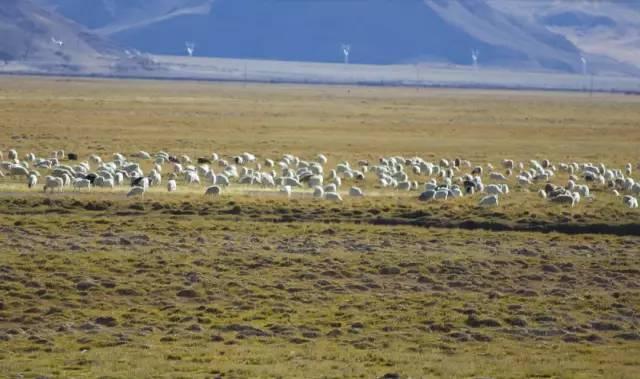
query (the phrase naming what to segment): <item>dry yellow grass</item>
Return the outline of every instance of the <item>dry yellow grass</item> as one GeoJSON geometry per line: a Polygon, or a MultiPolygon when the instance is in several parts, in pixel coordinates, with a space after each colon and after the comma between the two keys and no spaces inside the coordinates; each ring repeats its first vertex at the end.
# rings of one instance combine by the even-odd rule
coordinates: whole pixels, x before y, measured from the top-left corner
{"type": "Polygon", "coordinates": [[[366,158],[375,159],[381,155],[396,154],[414,154],[426,157],[462,157],[476,161],[481,160],[548,158],[556,160],[602,160],[618,165],[637,158],[640,135],[640,97],[633,96],[573,93],[513,92],[428,89],[250,85],[178,82],[81,80],[0,77],[0,139],[3,148],[18,146],[25,150],[45,151],[62,148],[79,153],[168,149],[196,156],[214,151],[232,154],[249,150],[262,155],[279,155],[287,152],[310,156],[322,151],[338,159],[366,158]]]}

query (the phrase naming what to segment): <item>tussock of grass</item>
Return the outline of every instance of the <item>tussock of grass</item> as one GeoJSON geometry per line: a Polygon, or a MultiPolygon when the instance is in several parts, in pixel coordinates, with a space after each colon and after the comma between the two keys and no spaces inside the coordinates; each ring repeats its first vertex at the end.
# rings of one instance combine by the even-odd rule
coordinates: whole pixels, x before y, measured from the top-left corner
{"type": "Polygon", "coordinates": [[[243,222],[218,220],[202,215],[183,215],[178,217],[136,216],[104,216],[88,210],[63,216],[37,215],[5,215],[1,222],[3,290],[0,335],[6,342],[0,356],[4,374],[22,373],[127,377],[135,375],[207,376],[214,368],[229,377],[290,376],[379,376],[390,371],[413,377],[430,376],[595,376],[602,369],[615,376],[632,377],[637,368],[637,340],[635,317],[640,299],[636,284],[640,270],[636,257],[640,242],[636,237],[471,231],[341,224],[243,222]],[[471,316],[492,322],[470,323],[471,316]],[[604,322],[605,328],[594,327],[594,322],[604,322]],[[509,325],[512,318],[526,323],[509,325]]]}

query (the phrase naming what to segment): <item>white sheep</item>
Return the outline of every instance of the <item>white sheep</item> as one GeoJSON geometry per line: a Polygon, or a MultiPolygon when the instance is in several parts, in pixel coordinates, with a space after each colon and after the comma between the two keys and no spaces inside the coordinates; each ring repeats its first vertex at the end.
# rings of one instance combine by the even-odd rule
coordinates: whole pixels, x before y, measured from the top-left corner
{"type": "Polygon", "coordinates": [[[336,165],[336,169],[335,169],[337,174],[342,174],[351,170],[351,169],[348,162],[344,162],[336,165]]]}
{"type": "Polygon", "coordinates": [[[38,181],[38,177],[36,175],[32,174],[31,173],[28,177],[27,184],[28,184],[28,188],[32,188],[36,186],[38,181]]]}
{"type": "Polygon", "coordinates": [[[335,183],[331,183],[324,187],[324,192],[337,192],[337,185],[336,187],[335,183]]]}
{"type": "Polygon", "coordinates": [[[100,177],[98,178],[102,178],[102,180],[99,186],[103,188],[114,188],[115,186],[115,179],[113,178],[108,178],[100,177]]]}
{"type": "Polygon", "coordinates": [[[219,174],[217,175],[216,176],[215,183],[220,186],[225,187],[230,185],[230,181],[228,177],[224,174],[219,174]]]}
{"type": "Polygon", "coordinates": [[[484,189],[486,193],[492,195],[496,195],[503,194],[503,188],[501,185],[495,184],[488,184],[484,189]]]}
{"type": "Polygon", "coordinates": [[[581,201],[581,196],[579,192],[570,192],[570,194],[574,197],[576,205],[577,204],[581,201]]]}
{"type": "Polygon", "coordinates": [[[291,186],[287,185],[283,186],[282,186],[280,190],[280,193],[284,195],[288,198],[292,197],[291,196],[292,190],[291,186]]]}
{"type": "Polygon", "coordinates": [[[70,186],[72,181],[72,176],[67,173],[63,173],[62,176],[63,181],[65,186],[70,186]]]}
{"type": "Polygon", "coordinates": [[[498,206],[499,202],[498,195],[494,194],[493,195],[489,195],[482,198],[479,203],[479,206],[484,207],[489,207],[498,206]]]}
{"type": "Polygon", "coordinates": [[[590,195],[590,191],[588,186],[586,185],[575,185],[574,188],[575,192],[579,193],[582,197],[589,197],[590,195]]]}
{"type": "Polygon", "coordinates": [[[361,197],[364,195],[362,190],[359,188],[354,186],[350,188],[349,195],[353,197],[361,197]]]}
{"type": "Polygon", "coordinates": [[[249,174],[245,176],[243,176],[238,180],[238,184],[245,184],[247,185],[260,184],[262,179],[260,175],[258,174],[249,174]]]}
{"type": "Polygon", "coordinates": [[[434,194],[433,199],[436,200],[447,200],[449,195],[449,190],[445,188],[441,189],[438,189],[434,194]]]}
{"type": "Polygon", "coordinates": [[[324,194],[324,198],[327,200],[333,201],[342,202],[342,198],[339,193],[333,192],[327,192],[324,194]]]}
{"type": "Polygon", "coordinates": [[[282,179],[282,183],[281,183],[283,186],[300,187],[302,186],[299,180],[295,178],[287,177],[283,178],[282,179]]]}
{"type": "Polygon", "coordinates": [[[215,170],[209,169],[204,175],[206,180],[208,180],[211,185],[213,185],[217,184],[216,181],[216,175],[214,171],[215,170]]]}
{"type": "Polygon", "coordinates": [[[9,175],[12,176],[28,176],[30,171],[26,168],[22,166],[18,165],[11,165],[9,168],[9,175]]]}
{"type": "Polygon", "coordinates": [[[51,176],[47,176],[45,179],[45,184],[44,189],[45,193],[48,188],[52,192],[56,189],[58,189],[61,193],[62,191],[64,186],[64,182],[62,178],[51,176]]]}
{"type": "Polygon", "coordinates": [[[151,187],[152,186],[160,185],[162,180],[161,181],[161,176],[160,172],[155,169],[152,169],[149,175],[150,183],[151,187]]]}
{"type": "Polygon", "coordinates": [[[76,177],[73,181],[73,185],[74,189],[80,191],[81,188],[87,188],[89,191],[91,188],[91,181],[87,179],[77,178],[76,177]]]}
{"type": "Polygon", "coordinates": [[[200,184],[200,179],[198,175],[195,171],[186,171],[185,174],[185,180],[187,183],[188,184],[200,184]]]}
{"type": "Polygon", "coordinates": [[[318,154],[316,158],[316,161],[321,164],[323,165],[327,163],[328,160],[326,156],[322,154],[318,154]]]}
{"type": "Polygon", "coordinates": [[[463,197],[464,195],[462,191],[458,186],[455,186],[450,189],[449,197],[450,195],[452,198],[456,198],[463,197]]]}
{"type": "Polygon", "coordinates": [[[102,164],[102,158],[95,154],[91,154],[89,158],[90,162],[96,165],[98,165],[102,164]]]}
{"type": "Polygon", "coordinates": [[[177,190],[177,187],[176,180],[175,180],[171,179],[173,180],[168,180],[167,185],[167,191],[169,192],[173,192],[177,190]]]}
{"type": "Polygon", "coordinates": [[[623,202],[627,207],[632,208],[638,208],[638,202],[636,198],[632,196],[628,195],[627,195],[623,197],[623,202]]]}
{"type": "Polygon", "coordinates": [[[245,151],[242,155],[243,159],[244,157],[245,162],[255,162],[256,160],[256,158],[254,154],[246,152],[245,151]]]}
{"type": "Polygon", "coordinates": [[[52,167],[52,163],[50,160],[40,159],[35,163],[35,167],[38,168],[44,168],[49,169],[52,167]]]}
{"type": "Polygon", "coordinates": [[[8,152],[8,156],[6,157],[10,160],[17,160],[18,158],[18,154],[16,150],[15,149],[11,149],[8,152]]]}
{"type": "Polygon", "coordinates": [[[117,185],[121,185],[124,181],[124,173],[122,172],[117,172],[114,176],[114,184],[117,185]]]}
{"type": "Polygon", "coordinates": [[[316,198],[323,198],[324,194],[324,191],[322,187],[318,186],[317,186],[313,188],[314,192],[313,193],[313,197],[316,198]]]}
{"type": "Polygon", "coordinates": [[[269,186],[270,187],[275,187],[276,185],[274,177],[271,173],[260,173],[261,181],[262,186],[265,187],[269,186]]]}
{"type": "Polygon", "coordinates": [[[146,160],[151,159],[151,155],[148,152],[144,151],[138,151],[135,155],[134,153],[134,157],[136,157],[140,159],[144,159],[146,160]]]}
{"type": "Polygon", "coordinates": [[[635,183],[634,179],[629,177],[628,177],[624,179],[623,189],[626,191],[632,190],[631,189],[635,183]]]}
{"type": "Polygon", "coordinates": [[[514,169],[515,165],[514,166],[514,161],[510,159],[503,159],[502,162],[502,166],[506,169],[514,169]]]}
{"type": "Polygon", "coordinates": [[[427,191],[432,190],[436,190],[438,186],[434,179],[431,180],[433,181],[426,182],[424,186],[424,190],[427,191]]]}
{"type": "Polygon", "coordinates": [[[312,188],[316,186],[322,186],[323,184],[323,177],[320,175],[312,175],[308,180],[308,186],[312,188]]]}

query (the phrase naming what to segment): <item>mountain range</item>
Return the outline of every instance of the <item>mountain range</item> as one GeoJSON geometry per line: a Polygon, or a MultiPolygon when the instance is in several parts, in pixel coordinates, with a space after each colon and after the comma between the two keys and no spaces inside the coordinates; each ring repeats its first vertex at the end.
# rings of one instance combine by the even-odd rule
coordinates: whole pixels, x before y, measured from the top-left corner
{"type": "Polygon", "coordinates": [[[88,30],[82,26],[65,18],[56,12],[44,8],[29,1],[15,0],[2,0],[0,8],[0,61],[5,63],[18,61],[46,65],[50,67],[60,67],[71,70],[82,65],[90,66],[103,64],[118,57],[120,53],[116,44],[88,30]]]}
{"type": "Polygon", "coordinates": [[[0,60],[32,60],[45,59],[67,64],[86,57],[122,57],[126,50],[162,55],[186,55],[186,44],[193,44],[196,56],[296,61],[343,62],[343,45],[350,45],[349,61],[353,63],[372,64],[434,63],[450,65],[472,65],[472,51],[477,53],[478,65],[522,70],[579,73],[585,70],[598,74],[638,74],[640,70],[640,4],[633,2],[530,0],[0,0],[0,30],[3,36],[0,40],[0,60]],[[65,41],[65,49],[61,49],[50,38],[65,41]],[[584,67],[581,57],[585,57],[588,66],[584,67]]]}

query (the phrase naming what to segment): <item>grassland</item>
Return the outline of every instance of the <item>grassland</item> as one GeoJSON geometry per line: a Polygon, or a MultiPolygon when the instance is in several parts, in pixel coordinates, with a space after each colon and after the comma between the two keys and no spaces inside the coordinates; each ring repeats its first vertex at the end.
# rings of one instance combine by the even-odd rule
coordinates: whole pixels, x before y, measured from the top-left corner
{"type": "MultiPolygon", "coordinates": [[[[410,195],[394,194],[326,204],[299,195],[290,200],[265,195],[229,194],[216,199],[203,199],[200,191],[184,189],[173,195],[152,190],[144,200],[126,200],[120,192],[101,191],[44,195],[5,178],[0,179],[0,377],[28,377],[357,377],[370,378],[396,373],[403,377],[513,377],[636,378],[639,372],[640,248],[639,213],[621,207],[618,199],[598,191],[596,201],[569,210],[543,203],[532,194],[520,190],[493,210],[477,209],[474,200],[424,205],[410,195]]],[[[261,156],[329,154],[332,160],[376,159],[383,154],[419,155],[426,158],[461,157],[477,162],[498,161],[502,158],[604,161],[618,166],[638,159],[640,98],[619,96],[535,93],[294,86],[259,86],[133,81],[80,81],[0,77],[0,149],[43,152],[61,148],[81,154],[165,150],[197,156],[215,151],[231,155],[249,150],[261,156]]]]}
{"type": "Polygon", "coordinates": [[[380,155],[399,154],[414,154],[424,157],[462,157],[475,161],[497,160],[506,156],[516,159],[548,158],[555,160],[605,160],[611,164],[621,164],[638,157],[640,100],[637,96],[520,92],[394,89],[388,88],[300,86],[241,85],[173,82],[18,79],[0,77],[0,139],[4,149],[14,146],[26,151],[46,151],[63,148],[84,155],[95,152],[105,154],[164,149],[196,156],[218,151],[229,155],[249,150],[263,156],[281,155],[286,152],[308,156],[323,152],[336,159],[377,159],[380,155]]]}

